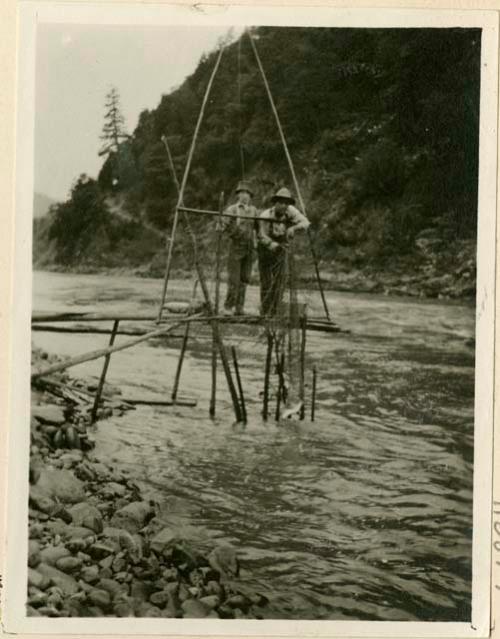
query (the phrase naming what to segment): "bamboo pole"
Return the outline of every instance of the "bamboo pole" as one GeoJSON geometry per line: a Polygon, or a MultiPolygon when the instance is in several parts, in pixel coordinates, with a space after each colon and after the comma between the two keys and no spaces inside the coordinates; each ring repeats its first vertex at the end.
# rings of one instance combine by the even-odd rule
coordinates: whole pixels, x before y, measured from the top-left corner
{"type": "Polygon", "coordinates": [[[299,396],[302,403],[300,414],[300,419],[303,420],[305,416],[305,358],[306,348],[307,326],[306,313],[304,309],[300,319],[301,329],[301,340],[300,361],[299,396]]]}
{"type": "Polygon", "coordinates": [[[166,267],[162,292],[158,315],[158,322],[161,318],[165,301],[172,262],[173,247],[175,239],[175,235],[178,223],[179,213],[179,206],[183,205],[184,192],[189,174],[195,147],[198,135],[208,99],[221,59],[225,46],[221,46],[213,69],[207,85],[190,147],[181,184],[179,188],[177,206],[175,212],[171,235],[168,248],[166,267]]]}
{"type": "Polygon", "coordinates": [[[170,407],[170,406],[193,407],[197,406],[197,400],[193,399],[189,399],[183,398],[170,401],[166,400],[155,400],[127,398],[123,401],[132,405],[140,405],[163,406],[170,407]]]}
{"type": "Polygon", "coordinates": [[[312,375],[312,388],[311,411],[311,421],[315,421],[315,415],[316,395],[317,373],[316,366],[313,366],[312,375]]]}
{"type": "MultiPolygon", "coordinates": [[[[216,238],[215,274],[215,289],[214,312],[216,316],[219,314],[220,288],[220,266],[221,250],[222,228],[222,215],[224,204],[224,193],[222,192],[219,199],[219,213],[217,225],[216,238]]],[[[215,415],[216,409],[217,377],[217,353],[218,349],[216,335],[213,331],[212,338],[211,378],[211,393],[209,409],[209,414],[212,419],[215,415]]]]}
{"type": "MultiPolygon", "coordinates": [[[[171,397],[172,401],[176,400],[178,391],[183,364],[188,341],[191,323],[187,322],[185,325],[184,333],[178,362],[171,397]]],[[[194,303],[196,295],[196,291],[198,283],[196,279],[193,288],[191,300],[191,305],[194,303]]]]}
{"type": "MultiPolygon", "coordinates": [[[[101,398],[101,396],[111,357],[110,353],[104,356],[104,361],[102,370],[95,396],[93,406],[91,412],[91,423],[93,424],[96,420],[98,408],[101,398]]],[[[115,320],[113,326],[112,331],[109,342],[109,347],[113,346],[118,329],[119,325],[119,320],[115,320]]]]}
{"type": "Polygon", "coordinates": [[[285,401],[284,392],[283,367],[284,369],[284,353],[282,352],[279,357],[278,370],[278,389],[276,407],[275,417],[275,421],[279,421],[281,409],[281,400],[285,401]]]}
{"type": "Polygon", "coordinates": [[[264,384],[263,405],[262,416],[265,422],[267,421],[268,415],[269,395],[270,373],[271,365],[272,361],[273,343],[273,338],[272,334],[268,329],[267,334],[267,347],[265,365],[264,384]]]}
{"type": "Polygon", "coordinates": [[[162,135],[161,140],[165,146],[166,150],[173,179],[176,187],[177,195],[179,194],[180,190],[180,185],[178,179],[177,174],[168,142],[168,138],[164,135],[162,135]]]}
{"type": "MultiPolygon", "coordinates": [[[[116,346],[112,346],[90,352],[59,362],[40,371],[36,371],[31,374],[31,379],[36,379],[54,373],[60,372],[76,365],[97,359],[118,351],[125,350],[154,337],[159,337],[181,326],[183,322],[182,321],[167,327],[163,327],[150,332],[140,337],[128,341],[116,346]]],[[[184,321],[191,321],[190,319],[184,321]]]]}
{"type": "MultiPolygon", "coordinates": [[[[205,209],[192,208],[183,206],[179,206],[178,210],[183,213],[212,216],[213,217],[218,217],[221,212],[205,209]]],[[[251,216],[241,215],[230,213],[222,213],[222,217],[227,217],[233,219],[241,219],[255,221],[262,221],[260,216],[251,216]]],[[[283,220],[281,220],[275,217],[266,218],[266,222],[279,222],[283,220]]]]}
{"type": "Polygon", "coordinates": [[[183,363],[188,341],[190,328],[190,323],[186,323],[178,362],[175,375],[173,388],[171,395],[171,400],[175,403],[179,386],[183,363]]]}
{"type": "MultiPolygon", "coordinates": [[[[282,143],[294,185],[302,212],[307,216],[304,200],[303,199],[293,163],[288,147],[277,109],[270,88],[257,48],[251,33],[247,31],[248,36],[256,59],[259,70],[261,74],[271,108],[275,119],[282,143]]],[[[319,269],[309,228],[307,233],[314,263],[317,280],[326,316],[330,321],[330,316],[328,307],[324,293],[322,283],[320,278],[319,269]]]]}
{"type": "MultiPolygon", "coordinates": [[[[50,332],[74,334],[101,334],[108,335],[112,333],[112,329],[106,328],[100,328],[84,326],[85,327],[50,326],[34,324],[31,328],[32,331],[37,332],[50,332]]],[[[147,334],[149,330],[137,328],[123,328],[116,332],[116,336],[139,336],[147,334]]],[[[181,334],[173,334],[168,336],[169,339],[180,339],[184,336],[181,334]]]]}
{"type": "Polygon", "coordinates": [[[239,370],[236,348],[232,345],[232,351],[235,374],[237,382],[240,399],[241,406],[242,422],[246,424],[247,422],[247,415],[246,406],[243,388],[239,370]]]}
{"type": "MultiPolygon", "coordinates": [[[[117,315],[116,313],[96,314],[77,313],[69,314],[45,314],[35,313],[32,318],[32,330],[52,332],[56,332],[56,328],[41,326],[46,322],[99,322],[117,319],[124,321],[154,321],[157,316],[150,313],[117,315]]],[[[248,325],[259,325],[264,323],[261,315],[227,316],[221,315],[213,316],[200,313],[189,317],[188,321],[198,323],[209,323],[214,319],[223,324],[248,325]]],[[[344,329],[333,322],[328,322],[324,319],[308,318],[307,323],[307,330],[329,333],[349,333],[349,329],[344,329]]],[[[101,329],[87,330],[76,327],[61,328],[57,332],[81,332],[110,333],[110,329],[101,329]]],[[[187,320],[179,320],[186,316],[182,314],[172,314],[163,317],[162,322],[167,323],[173,321],[180,321],[182,325],[187,320]]],[[[144,335],[148,332],[141,329],[129,329],[123,328],[117,334],[138,335],[144,335]]],[[[175,334],[168,337],[182,338],[182,335],[175,334]]]]}

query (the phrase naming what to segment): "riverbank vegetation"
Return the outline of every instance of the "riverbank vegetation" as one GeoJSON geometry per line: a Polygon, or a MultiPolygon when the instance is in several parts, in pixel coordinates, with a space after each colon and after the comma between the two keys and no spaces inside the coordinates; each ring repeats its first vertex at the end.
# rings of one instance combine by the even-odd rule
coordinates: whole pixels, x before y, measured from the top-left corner
{"type": "MultiPolygon", "coordinates": [[[[343,29],[258,27],[253,31],[295,163],[311,221],[324,279],[333,288],[440,297],[473,297],[475,292],[480,66],[481,33],[476,29],[343,29]]],[[[51,207],[48,215],[34,222],[34,267],[82,271],[126,267],[139,274],[162,276],[165,262],[164,234],[171,226],[176,200],[176,189],[161,137],[168,138],[178,176],[183,169],[200,105],[215,59],[216,52],[203,57],[193,74],[177,89],[163,96],[156,109],[143,111],[133,133],[108,150],[98,177],[77,177],[67,200],[51,207]]],[[[220,192],[231,193],[243,170],[255,189],[255,204],[264,208],[277,185],[291,185],[285,157],[247,36],[229,45],[222,59],[196,149],[184,201],[191,206],[216,209],[220,192]]],[[[214,236],[204,218],[192,220],[208,256],[214,236]]],[[[189,254],[189,238],[182,232],[178,235],[175,267],[185,269],[184,255],[189,254]]]]}

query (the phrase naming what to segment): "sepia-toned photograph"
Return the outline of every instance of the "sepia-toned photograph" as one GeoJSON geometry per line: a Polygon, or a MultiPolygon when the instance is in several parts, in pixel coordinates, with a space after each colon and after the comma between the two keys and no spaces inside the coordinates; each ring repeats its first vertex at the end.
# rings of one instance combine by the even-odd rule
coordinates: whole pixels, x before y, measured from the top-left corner
{"type": "MultiPolygon", "coordinates": [[[[296,24],[203,22],[128,24],[58,19],[37,22],[33,47],[33,158],[29,216],[31,278],[29,408],[25,446],[15,453],[26,460],[25,520],[19,529],[25,537],[23,604],[26,618],[96,618],[454,622],[470,625],[473,617],[475,520],[478,427],[487,457],[489,420],[478,426],[477,358],[478,328],[478,233],[481,217],[480,164],[484,90],[484,29],[479,25],[418,26],[413,22],[382,26],[368,20],[357,26],[296,24]]],[[[482,372],[491,376],[487,357],[482,372]]]]}

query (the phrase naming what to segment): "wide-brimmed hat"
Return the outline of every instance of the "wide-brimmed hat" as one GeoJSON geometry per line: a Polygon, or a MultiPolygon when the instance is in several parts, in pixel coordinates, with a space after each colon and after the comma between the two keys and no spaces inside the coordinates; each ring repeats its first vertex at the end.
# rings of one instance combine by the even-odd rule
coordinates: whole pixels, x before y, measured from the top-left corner
{"type": "Polygon", "coordinates": [[[295,199],[291,193],[286,187],[282,187],[272,196],[271,200],[273,203],[279,200],[284,201],[290,204],[295,204],[295,199]]]}
{"type": "Polygon", "coordinates": [[[240,181],[237,186],[235,192],[238,193],[244,191],[248,192],[251,196],[253,196],[253,192],[248,183],[243,181],[240,181]]]}

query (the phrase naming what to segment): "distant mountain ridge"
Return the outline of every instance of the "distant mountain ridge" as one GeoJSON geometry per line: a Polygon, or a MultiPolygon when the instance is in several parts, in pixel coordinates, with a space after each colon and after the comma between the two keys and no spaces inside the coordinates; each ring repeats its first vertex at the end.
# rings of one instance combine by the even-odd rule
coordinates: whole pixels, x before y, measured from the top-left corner
{"type": "MultiPolygon", "coordinates": [[[[481,29],[384,29],[259,27],[252,30],[282,123],[304,197],[322,270],[349,273],[362,270],[381,289],[382,272],[395,273],[394,281],[426,280],[416,291],[424,295],[472,295],[475,284],[481,29]]],[[[70,270],[130,267],[152,275],[162,275],[165,263],[165,243],[154,229],[164,233],[171,229],[178,194],[161,136],[167,137],[178,179],[182,175],[203,97],[218,54],[214,52],[203,56],[194,72],[176,89],[163,96],[156,109],[142,111],[132,136],[105,160],[96,180],[83,175],[75,182],[69,200],[54,207],[54,216],[44,217],[35,234],[35,259],[40,265],[70,270]]],[[[217,210],[221,191],[229,199],[243,172],[255,191],[254,204],[262,209],[278,186],[292,186],[285,155],[248,37],[244,36],[226,48],[211,91],[183,198],[187,206],[217,210]]],[[[191,219],[207,263],[213,255],[214,236],[205,217],[191,219]]],[[[174,268],[185,269],[191,246],[188,233],[181,229],[176,236],[174,268]]]]}
{"type": "Polygon", "coordinates": [[[57,204],[57,200],[54,199],[42,193],[35,191],[34,194],[33,217],[36,218],[40,218],[45,216],[52,205],[57,204]]]}

